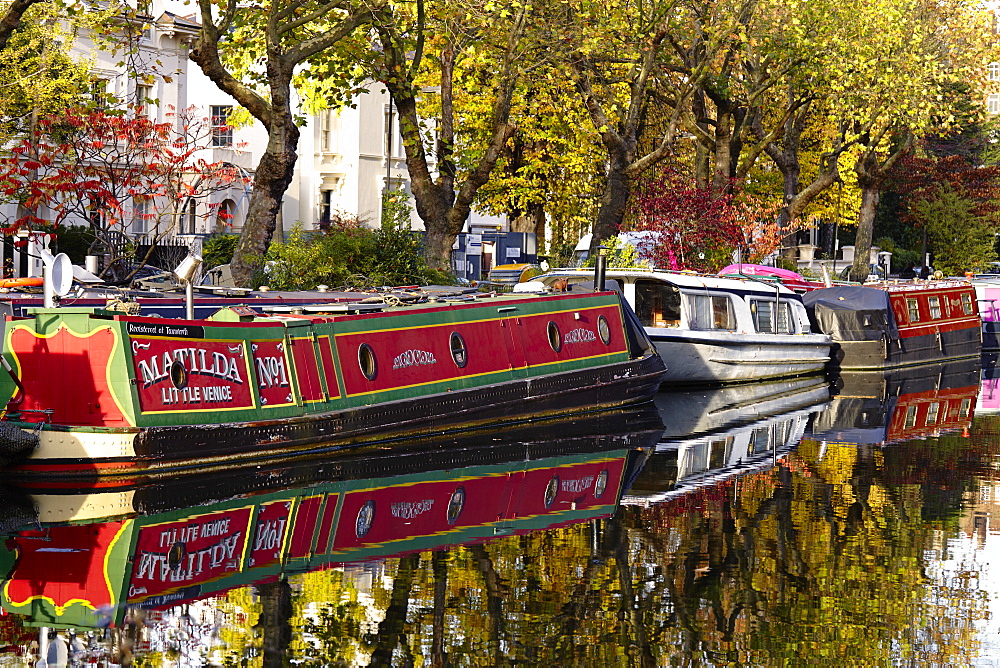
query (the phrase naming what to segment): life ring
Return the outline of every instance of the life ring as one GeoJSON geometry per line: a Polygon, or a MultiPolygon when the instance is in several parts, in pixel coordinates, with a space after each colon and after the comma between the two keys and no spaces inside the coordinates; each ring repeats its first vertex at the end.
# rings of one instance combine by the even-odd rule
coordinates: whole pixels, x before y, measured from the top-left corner
{"type": "Polygon", "coordinates": [[[23,278],[14,278],[0,279],[0,288],[33,287],[40,287],[44,283],[42,278],[34,277],[25,277],[23,278]]]}

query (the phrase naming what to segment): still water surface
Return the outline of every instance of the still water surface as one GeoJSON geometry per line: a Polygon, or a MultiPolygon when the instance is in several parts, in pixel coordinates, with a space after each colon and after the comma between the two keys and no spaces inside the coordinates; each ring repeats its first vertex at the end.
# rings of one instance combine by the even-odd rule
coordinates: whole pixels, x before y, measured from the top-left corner
{"type": "Polygon", "coordinates": [[[992,514],[1000,509],[1000,390],[992,368],[975,361],[891,373],[803,379],[714,390],[660,393],[653,407],[409,445],[330,460],[136,486],[82,490],[8,487],[3,497],[2,604],[0,665],[34,664],[41,639],[49,665],[569,665],[592,666],[731,665],[1000,665],[1000,536],[992,514]]]}

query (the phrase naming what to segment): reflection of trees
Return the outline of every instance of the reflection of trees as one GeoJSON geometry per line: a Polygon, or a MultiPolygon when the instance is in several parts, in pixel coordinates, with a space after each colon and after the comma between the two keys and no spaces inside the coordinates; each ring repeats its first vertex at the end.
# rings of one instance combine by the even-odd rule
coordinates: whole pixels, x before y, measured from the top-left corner
{"type": "Polygon", "coordinates": [[[811,661],[858,665],[886,665],[902,662],[967,664],[975,641],[974,623],[986,613],[972,572],[937,582],[927,554],[955,534],[962,493],[970,489],[983,457],[961,438],[943,438],[882,448],[826,445],[807,441],[771,471],[742,477],[651,508],[622,507],[614,518],[385,560],[363,598],[339,569],[293,577],[295,635],[290,658],[306,665],[588,665],[768,665],[811,661]]]}

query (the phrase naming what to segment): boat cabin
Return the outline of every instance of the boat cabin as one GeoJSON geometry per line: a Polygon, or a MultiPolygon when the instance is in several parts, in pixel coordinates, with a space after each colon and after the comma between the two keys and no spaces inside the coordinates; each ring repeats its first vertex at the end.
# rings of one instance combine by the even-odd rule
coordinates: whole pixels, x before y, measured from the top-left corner
{"type": "MultiPolygon", "coordinates": [[[[807,315],[800,296],[784,286],[745,279],[727,278],[679,272],[616,269],[607,271],[607,279],[619,283],[626,299],[632,306],[643,326],[650,328],[679,328],[704,331],[716,330],[741,333],[798,334],[811,332],[807,315]]],[[[593,272],[581,270],[557,270],[521,285],[520,290],[573,288],[578,285],[592,286],[593,272]]]]}

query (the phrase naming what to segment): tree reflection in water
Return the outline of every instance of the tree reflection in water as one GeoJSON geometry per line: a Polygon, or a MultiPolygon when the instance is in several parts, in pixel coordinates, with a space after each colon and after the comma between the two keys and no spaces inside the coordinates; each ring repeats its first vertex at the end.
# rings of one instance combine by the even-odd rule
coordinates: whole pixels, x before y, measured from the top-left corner
{"type": "MultiPolygon", "coordinates": [[[[808,440],[771,470],[731,480],[652,507],[622,507],[613,518],[383,561],[383,578],[372,579],[371,607],[355,607],[357,616],[383,614],[377,629],[339,659],[345,664],[376,665],[720,665],[737,664],[774,665],[805,660],[874,665],[908,662],[962,665],[976,654],[976,623],[987,615],[987,606],[973,579],[940,582],[929,576],[928,556],[958,531],[963,499],[974,489],[989,452],[973,439],[945,437],[887,447],[824,444],[808,440]]],[[[332,577],[333,571],[300,576],[295,596],[316,605],[320,579],[332,577]]],[[[291,660],[315,666],[316,649],[301,643],[291,660]]],[[[354,588],[349,579],[338,579],[344,591],[354,588]]]]}

